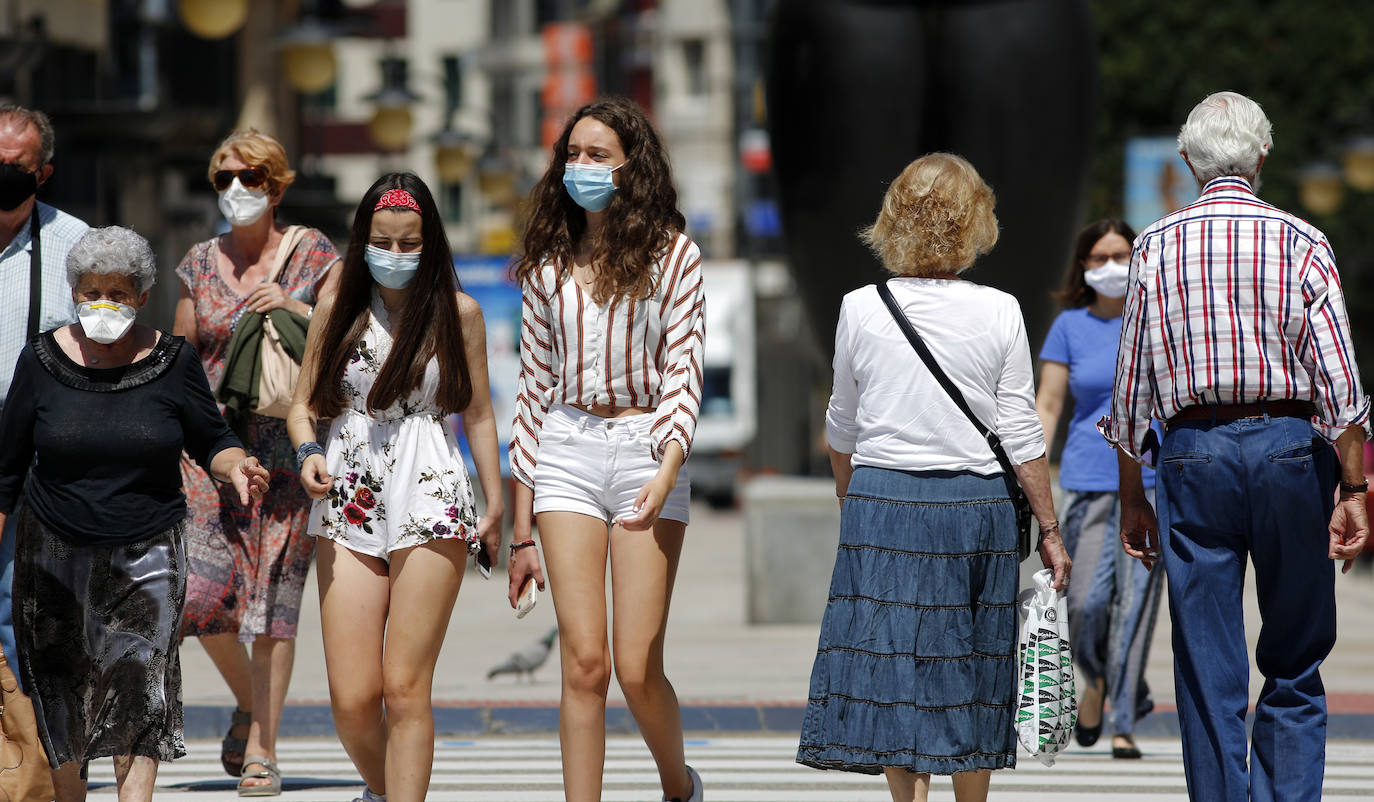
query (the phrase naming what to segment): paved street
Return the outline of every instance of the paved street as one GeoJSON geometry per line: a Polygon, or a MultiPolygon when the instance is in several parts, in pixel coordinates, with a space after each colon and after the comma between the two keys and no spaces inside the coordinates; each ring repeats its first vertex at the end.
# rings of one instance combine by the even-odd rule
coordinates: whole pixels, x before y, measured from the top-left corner
{"type": "MultiPolygon", "coordinates": [[[[820,624],[751,626],[746,623],[745,526],[742,512],[713,510],[695,503],[675,592],[666,648],[667,672],[684,704],[799,704],[804,702],[820,624]]],[[[488,582],[471,569],[463,582],[436,673],[434,699],[459,704],[485,703],[557,705],[559,693],[558,648],[530,683],[507,676],[488,681],[485,672],[515,650],[545,634],[556,623],[550,597],[543,595],[533,613],[517,621],[506,600],[505,573],[496,571],[488,582]]],[[[1374,632],[1365,615],[1374,607],[1374,577],[1364,573],[1336,577],[1339,641],[1322,669],[1333,713],[1374,714],[1374,632]]],[[[318,602],[313,576],[308,580],[301,618],[296,661],[288,704],[327,704],[328,694],[319,629],[318,602]]],[[[230,706],[233,700],[197,641],[182,647],[185,704],[230,706]]],[[[1168,610],[1162,606],[1147,674],[1158,709],[1171,711],[1174,698],[1168,610]]],[[[1247,586],[1246,630],[1252,649],[1259,632],[1252,573],[1247,586]]],[[[1251,666],[1251,699],[1257,695],[1263,679],[1251,666]]],[[[1023,565],[1023,575],[1039,567],[1034,556],[1023,565]]],[[[614,681],[610,690],[613,701],[622,698],[614,681]]],[[[834,550],[814,557],[829,564],[834,550]]],[[[1368,733],[1360,736],[1374,739],[1374,716],[1368,733]]]]}
{"type": "MultiPolygon", "coordinates": [[[[687,759],[701,772],[710,802],[889,802],[882,778],[808,769],[794,763],[795,739],[776,737],[731,737],[690,740],[687,759]]],[[[1186,800],[1177,741],[1145,738],[1140,744],[1148,756],[1140,761],[1112,761],[1104,744],[1089,750],[1074,749],[1050,770],[1023,756],[1017,769],[994,774],[991,801],[1064,802],[1110,799],[1116,802],[1169,802],[1186,800]]],[[[561,781],[556,737],[443,740],[437,746],[430,802],[561,802],[561,781]]],[[[360,793],[357,777],[337,740],[293,739],[281,750],[281,763],[287,777],[282,801],[343,802],[360,793]]],[[[207,800],[233,798],[232,783],[219,769],[217,745],[211,742],[192,743],[190,757],[161,769],[156,800],[207,800]]],[[[639,739],[620,737],[609,741],[604,802],[639,802],[660,798],[653,762],[639,739]]],[[[1374,742],[1334,743],[1328,753],[1324,799],[1366,797],[1374,780],[1374,742]]],[[[92,799],[114,798],[113,775],[107,760],[91,767],[92,799]]],[[[953,798],[948,779],[937,779],[931,798],[942,802],[953,798]]]]}

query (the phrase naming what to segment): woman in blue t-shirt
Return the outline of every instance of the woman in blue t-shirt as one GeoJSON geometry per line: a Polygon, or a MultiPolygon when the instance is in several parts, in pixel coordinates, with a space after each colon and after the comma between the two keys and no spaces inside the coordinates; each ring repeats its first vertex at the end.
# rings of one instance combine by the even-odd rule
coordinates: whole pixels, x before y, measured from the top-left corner
{"type": "MultiPolygon", "coordinates": [[[[1096,421],[1108,413],[1134,232],[1120,219],[1103,219],[1086,226],[1078,236],[1073,260],[1057,298],[1064,309],[1054,322],[1040,353],[1042,364],[1036,404],[1047,442],[1052,444],[1067,392],[1072,400],[1072,415],[1060,462],[1059,483],[1064,492],[1063,539],[1081,578],[1068,589],[1070,631],[1083,688],[1076,736],[1080,745],[1091,746],[1102,732],[1104,703],[1110,701],[1113,758],[1140,758],[1132,734],[1134,723],[1154,708],[1144,674],[1160,598],[1162,571],[1148,572],[1142,563],[1127,556],[1120,545],[1117,453],[1095,428],[1096,421]]],[[[1145,487],[1153,487],[1153,470],[1143,470],[1145,487]]]]}

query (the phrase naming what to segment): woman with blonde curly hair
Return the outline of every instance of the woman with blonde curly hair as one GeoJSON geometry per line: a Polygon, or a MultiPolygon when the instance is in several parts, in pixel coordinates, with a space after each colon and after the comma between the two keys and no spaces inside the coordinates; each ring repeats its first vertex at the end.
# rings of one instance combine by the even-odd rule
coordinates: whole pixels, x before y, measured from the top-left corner
{"type": "MultiPolygon", "coordinates": [[[[877,287],[868,285],[844,297],[836,333],[833,388],[826,417],[829,452],[842,509],[840,541],[802,731],[797,761],[813,767],[885,775],[894,801],[926,800],[931,774],[951,774],[958,801],[986,799],[991,770],[1015,766],[1016,520],[1009,482],[991,448],[914,351],[877,287]]],[[[960,275],[995,244],[998,232],[992,191],[966,160],[938,152],[913,161],[890,186],[875,224],[861,234],[893,276],[886,289],[978,418],[1000,438],[1041,527],[1040,556],[1059,588],[1067,587],[1071,564],[1057,532],[1041,427],[1034,406],[1031,360],[1019,304],[1006,293],[965,280],[960,275]]]]}
{"type": "MultiPolygon", "coordinates": [[[[281,793],[280,774],[275,764],[276,737],[293,663],[298,614],[306,576],[314,554],[314,541],[305,534],[310,502],[300,485],[284,418],[244,410],[230,419],[240,437],[271,473],[271,491],[264,500],[246,505],[184,458],[183,479],[188,499],[187,538],[188,584],[182,636],[197,637],[225,679],[238,705],[221,748],[221,764],[229,775],[240,778],[241,796],[269,796],[281,793]]],[[[295,176],[279,140],[251,128],[231,133],[210,157],[206,179],[219,195],[219,208],[229,225],[229,233],[194,244],[175,270],[181,283],[173,331],[196,347],[212,387],[222,390],[231,369],[235,329],[271,313],[275,321],[287,314],[299,329],[305,327],[316,303],[334,295],[339,254],[323,232],[303,226],[287,226],[277,219],[276,209],[295,176]]]]}

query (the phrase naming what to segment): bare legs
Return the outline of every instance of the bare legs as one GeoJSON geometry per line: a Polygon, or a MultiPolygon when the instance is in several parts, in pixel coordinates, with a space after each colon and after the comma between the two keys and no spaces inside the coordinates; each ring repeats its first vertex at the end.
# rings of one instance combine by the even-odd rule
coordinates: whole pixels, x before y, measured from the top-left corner
{"type": "MultiPolygon", "coordinates": [[[[283,706],[288,689],[294,662],[295,643],[293,639],[281,639],[259,636],[252,644],[251,656],[233,632],[200,637],[201,643],[233,693],[238,709],[252,712],[253,716],[247,739],[245,754],[255,754],[276,760],[275,749],[283,706]]],[[[242,782],[244,786],[267,784],[267,779],[251,778],[242,782]]]]}
{"type": "Polygon", "coordinates": [[[439,652],[461,581],[467,552],[464,541],[442,540],[392,553],[390,565],[378,558],[359,554],[322,538],[318,545],[317,567],[321,602],[321,619],[332,710],[339,739],[371,791],[387,795],[390,802],[421,802],[427,793],[433,757],[432,679],[439,652]]]}
{"type": "MultiPolygon", "coordinates": [[[[113,757],[118,802],[149,802],[152,798],[158,767],[158,759],[146,756],[124,756],[113,757]]],[[[87,794],[87,782],[81,775],[81,762],[67,762],[52,772],[56,802],[84,802],[87,794]]]]}
{"type": "Polygon", "coordinates": [[[538,514],[538,524],[559,628],[562,677],[560,728],[565,795],[568,802],[600,801],[605,751],[605,708],[611,669],[605,590],[607,555],[611,564],[614,619],[615,670],[630,710],[658,767],[661,783],[668,796],[687,798],[693,789],[685,766],[680,712],[675,692],[663,672],[663,645],[670,600],[686,524],[661,518],[651,531],[631,532],[618,527],[609,530],[603,520],[575,513],[553,512],[538,514]]]}
{"type": "Polygon", "coordinates": [[[56,802],[82,802],[86,799],[87,787],[87,780],[81,776],[81,763],[76,761],[61,764],[59,768],[51,772],[54,788],[56,802]]]}
{"type": "MultiPolygon", "coordinates": [[[[927,802],[931,777],[929,773],[912,773],[900,768],[885,768],[884,773],[894,802],[927,802]]],[[[957,802],[985,802],[989,793],[990,770],[958,772],[952,775],[955,798],[957,802]]]]}

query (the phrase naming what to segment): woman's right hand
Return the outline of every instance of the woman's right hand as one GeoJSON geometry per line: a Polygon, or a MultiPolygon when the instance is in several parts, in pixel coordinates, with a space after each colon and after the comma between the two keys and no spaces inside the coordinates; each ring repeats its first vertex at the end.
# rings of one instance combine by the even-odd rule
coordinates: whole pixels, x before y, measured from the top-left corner
{"type": "Polygon", "coordinates": [[[322,454],[310,454],[303,463],[300,474],[300,481],[308,496],[313,499],[323,498],[333,485],[333,477],[328,473],[326,460],[322,454]]]}
{"type": "MultiPolygon", "coordinates": [[[[545,589],[545,581],[539,561],[537,546],[532,546],[515,550],[511,557],[508,570],[509,581],[508,590],[508,599],[512,609],[517,609],[519,595],[526,582],[532,578],[541,592],[545,589]]],[[[521,538],[517,534],[515,542],[521,542],[521,538]]]]}
{"type": "Polygon", "coordinates": [[[1038,551],[1044,567],[1053,571],[1054,577],[1053,589],[1060,591],[1066,590],[1069,584],[1072,562],[1060,536],[1057,528],[1047,533],[1042,533],[1038,551]]]}

